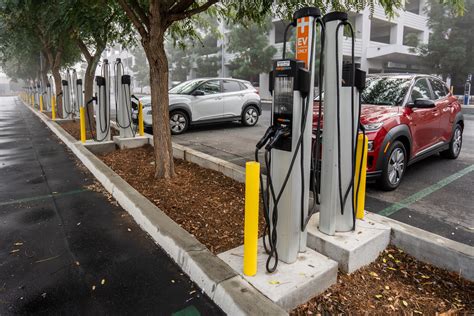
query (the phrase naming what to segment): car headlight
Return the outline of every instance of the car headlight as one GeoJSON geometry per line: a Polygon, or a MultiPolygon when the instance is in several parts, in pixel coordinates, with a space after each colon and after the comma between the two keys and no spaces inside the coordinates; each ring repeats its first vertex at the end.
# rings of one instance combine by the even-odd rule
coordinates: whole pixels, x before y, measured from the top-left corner
{"type": "Polygon", "coordinates": [[[368,141],[368,151],[373,151],[374,147],[372,146],[374,146],[373,141],[368,141]]]}
{"type": "Polygon", "coordinates": [[[365,131],[375,131],[381,128],[383,124],[383,122],[380,122],[376,123],[372,123],[364,125],[365,131]]]}

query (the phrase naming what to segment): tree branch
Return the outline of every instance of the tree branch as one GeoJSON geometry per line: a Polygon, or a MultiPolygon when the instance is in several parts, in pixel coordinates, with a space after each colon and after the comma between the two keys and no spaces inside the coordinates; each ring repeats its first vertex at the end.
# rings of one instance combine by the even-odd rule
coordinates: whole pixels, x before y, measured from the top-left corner
{"type": "MultiPolygon", "coordinates": [[[[172,22],[182,20],[190,17],[196,14],[198,14],[205,11],[210,7],[219,1],[220,0],[208,0],[207,2],[200,6],[190,10],[184,11],[185,12],[171,14],[168,18],[168,21],[172,22]]],[[[183,2],[187,1],[188,0],[183,0],[183,2]]]]}
{"type": "Polygon", "coordinates": [[[122,8],[123,8],[127,15],[130,19],[139,32],[142,38],[148,38],[148,32],[143,23],[132,8],[127,2],[126,0],[118,0],[118,2],[122,8]]]}
{"type": "Polygon", "coordinates": [[[92,57],[87,47],[84,42],[80,38],[76,36],[75,39],[77,45],[81,51],[81,52],[84,56],[87,62],[88,63],[89,63],[92,57]]]}

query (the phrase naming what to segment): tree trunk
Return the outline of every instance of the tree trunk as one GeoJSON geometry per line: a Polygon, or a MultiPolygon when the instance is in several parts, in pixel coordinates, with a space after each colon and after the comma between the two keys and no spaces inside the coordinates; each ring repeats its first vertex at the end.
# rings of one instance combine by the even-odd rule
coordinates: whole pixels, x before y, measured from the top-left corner
{"type": "Polygon", "coordinates": [[[90,124],[94,124],[94,110],[93,103],[87,104],[93,97],[94,79],[96,70],[100,56],[102,52],[98,52],[91,58],[87,65],[86,71],[84,75],[84,100],[86,107],[87,113],[89,117],[88,120],[86,116],[86,128],[91,132],[93,128],[90,124]],[[91,121],[89,125],[89,120],[91,121]]]}
{"type": "Polygon", "coordinates": [[[62,95],[62,81],[59,69],[59,67],[53,67],[52,70],[52,74],[53,76],[56,89],[55,94],[56,92],[55,98],[56,96],[56,108],[57,114],[61,119],[63,116],[62,95]]]}
{"type": "MultiPolygon", "coordinates": [[[[168,79],[168,63],[166,53],[164,47],[164,31],[153,34],[156,36],[151,36],[150,41],[143,43],[150,66],[150,82],[151,94],[152,114],[153,134],[154,146],[155,168],[155,178],[163,178],[167,179],[171,178],[175,175],[174,170],[173,152],[171,138],[169,119],[168,79]]],[[[158,24],[156,28],[160,27],[158,24]]]]}

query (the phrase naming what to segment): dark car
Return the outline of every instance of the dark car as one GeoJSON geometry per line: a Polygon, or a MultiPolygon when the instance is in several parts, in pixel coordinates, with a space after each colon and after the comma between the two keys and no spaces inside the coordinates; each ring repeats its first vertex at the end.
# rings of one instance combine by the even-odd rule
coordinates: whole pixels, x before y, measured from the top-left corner
{"type": "MultiPolygon", "coordinates": [[[[377,181],[381,188],[385,190],[392,190],[398,187],[401,182],[407,166],[431,155],[439,153],[444,157],[454,159],[459,156],[462,146],[462,136],[464,123],[460,105],[456,97],[451,94],[446,84],[434,76],[424,75],[390,74],[368,75],[366,86],[361,95],[362,103],[361,123],[364,125],[369,142],[367,166],[367,178],[377,181]]],[[[313,130],[316,130],[317,122],[316,111],[313,120],[313,130]]]]}

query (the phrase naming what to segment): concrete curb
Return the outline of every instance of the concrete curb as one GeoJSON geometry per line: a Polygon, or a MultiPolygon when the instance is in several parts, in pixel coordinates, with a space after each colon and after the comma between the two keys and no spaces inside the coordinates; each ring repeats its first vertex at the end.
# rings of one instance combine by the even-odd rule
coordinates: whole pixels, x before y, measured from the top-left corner
{"type": "Polygon", "coordinates": [[[463,115],[464,114],[470,114],[470,115],[474,114],[474,105],[462,105],[461,107],[463,115]]]}
{"type": "Polygon", "coordinates": [[[372,213],[367,212],[367,218],[377,222],[382,223],[391,227],[391,243],[396,246],[402,249],[409,254],[422,261],[430,263],[435,266],[449,270],[457,273],[468,280],[474,281],[474,247],[469,246],[443,237],[398,221],[372,213]]]}
{"type": "MultiPolygon", "coordinates": [[[[157,207],[132,187],[85,147],[81,142],[76,140],[48,117],[23,103],[29,109],[43,121],[70,149],[82,162],[105,188],[134,219],[171,257],[196,284],[226,313],[232,315],[288,315],[285,311],[262,294],[236,273],[223,261],[213,254],[193,236],[176,223],[157,207]]],[[[182,153],[189,152],[185,149],[182,153]]]]}

